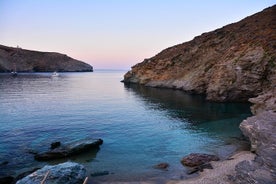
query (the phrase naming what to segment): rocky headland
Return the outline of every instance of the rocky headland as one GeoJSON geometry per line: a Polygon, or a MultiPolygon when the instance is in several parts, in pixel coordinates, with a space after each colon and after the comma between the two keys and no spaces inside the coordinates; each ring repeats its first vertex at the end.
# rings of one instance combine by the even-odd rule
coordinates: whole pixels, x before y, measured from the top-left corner
{"type": "Polygon", "coordinates": [[[206,99],[211,101],[224,102],[236,101],[243,102],[248,101],[252,103],[251,109],[253,116],[248,118],[241,123],[240,127],[244,135],[248,137],[251,143],[251,149],[252,153],[245,152],[233,157],[234,161],[228,160],[215,164],[214,171],[206,171],[212,173],[212,176],[204,174],[199,179],[183,182],[198,183],[273,183],[276,181],[276,141],[275,131],[276,123],[276,15],[276,5],[275,5],[240,21],[223,27],[212,32],[204,33],[190,41],[165,49],[155,56],[133,66],[131,70],[125,74],[123,82],[128,83],[134,83],[151,87],[157,87],[177,89],[182,90],[189,93],[206,95],[206,99]],[[221,176],[222,180],[214,181],[213,179],[221,176]]]}
{"type": "Polygon", "coordinates": [[[52,52],[43,52],[21,49],[23,48],[16,48],[0,45],[0,72],[11,72],[16,70],[16,72],[52,72],[56,71],[61,72],[93,72],[93,67],[88,64],[78,60],[74,59],[63,54],[52,52]]]}
{"type": "Polygon", "coordinates": [[[264,92],[274,87],[276,83],[276,15],[276,6],[273,6],[240,21],[223,27],[212,32],[204,33],[190,41],[165,49],[155,56],[133,66],[131,70],[125,74],[123,82],[128,83],[136,83],[153,87],[162,87],[178,89],[193,93],[202,94],[206,94],[208,100],[217,101],[246,101],[250,98],[255,97],[264,92]]]}

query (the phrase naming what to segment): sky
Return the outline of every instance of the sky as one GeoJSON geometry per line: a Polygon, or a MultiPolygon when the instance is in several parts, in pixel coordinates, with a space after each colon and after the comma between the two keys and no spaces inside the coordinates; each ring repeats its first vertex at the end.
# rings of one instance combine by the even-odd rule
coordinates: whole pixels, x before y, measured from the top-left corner
{"type": "Polygon", "coordinates": [[[54,52],[62,53],[74,58],[90,64],[96,69],[129,69],[134,65],[157,54],[164,49],[193,39],[194,37],[206,32],[214,30],[230,23],[236,22],[248,16],[263,10],[263,9],[276,4],[276,0],[0,0],[0,44],[14,47],[19,46],[24,49],[54,52]]]}

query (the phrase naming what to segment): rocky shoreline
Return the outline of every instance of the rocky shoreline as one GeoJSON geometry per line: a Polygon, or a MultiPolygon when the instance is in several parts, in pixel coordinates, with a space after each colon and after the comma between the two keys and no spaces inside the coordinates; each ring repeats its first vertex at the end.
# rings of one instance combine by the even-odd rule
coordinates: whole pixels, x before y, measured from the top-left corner
{"type": "Polygon", "coordinates": [[[218,180],[207,175],[201,177],[190,182],[184,181],[179,183],[258,183],[273,184],[276,180],[276,103],[276,13],[276,4],[258,13],[248,17],[236,23],[231,24],[211,32],[205,33],[188,42],[171,47],[164,50],[155,56],[133,66],[131,70],[125,74],[123,82],[154,87],[178,89],[193,94],[204,94],[208,100],[220,102],[243,101],[248,101],[252,103],[251,109],[253,116],[246,119],[239,125],[244,135],[248,137],[251,143],[251,151],[255,158],[249,159],[243,156],[239,157],[238,162],[233,162],[231,170],[228,170],[228,161],[223,161],[219,166],[220,170],[214,167],[213,173],[217,178],[216,171],[226,170],[225,175],[231,175],[231,177],[226,177],[222,180],[218,180]],[[214,181],[210,180],[211,177],[214,181]]]}

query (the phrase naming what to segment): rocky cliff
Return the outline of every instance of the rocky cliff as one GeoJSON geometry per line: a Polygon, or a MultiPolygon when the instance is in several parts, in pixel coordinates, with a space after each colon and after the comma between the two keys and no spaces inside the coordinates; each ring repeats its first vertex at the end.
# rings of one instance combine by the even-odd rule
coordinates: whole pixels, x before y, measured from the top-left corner
{"type": "Polygon", "coordinates": [[[276,82],[276,6],[265,9],[261,12],[248,17],[236,23],[231,24],[211,32],[204,33],[190,41],[168,48],[164,50],[152,58],[146,59],[142,62],[132,67],[131,71],[125,74],[124,78],[124,82],[129,83],[139,83],[147,86],[173,88],[199,94],[206,94],[208,100],[219,101],[245,101],[260,94],[265,91],[273,88],[276,82]]]}
{"type": "Polygon", "coordinates": [[[0,45],[0,72],[10,72],[16,69],[17,72],[51,72],[55,71],[64,72],[84,72],[93,71],[93,67],[83,62],[74,59],[63,54],[51,52],[42,52],[27,50],[19,48],[5,47],[7,46],[0,45]]]}
{"type": "Polygon", "coordinates": [[[251,150],[256,154],[256,158],[251,161],[242,161],[236,165],[236,172],[231,179],[237,184],[250,183],[264,183],[269,184],[275,183],[276,179],[276,138],[275,134],[276,128],[276,5],[266,9],[261,12],[248,17],[236,23],[231,24],[211,32],[202,34],[191,41],[168,48],[153,57],[133,66],[131,71],[127,72],[124,77],[124,83],[136,83],[153,87],[160,87],[173,88],[199,94],[206,94],[208,100],[224,102],[229,101],[249,101],[252,103],[251,110],[254,116],[248,118],[241,123],[240,128],[244,135],[248,137],[251,143],[251,150]]]}

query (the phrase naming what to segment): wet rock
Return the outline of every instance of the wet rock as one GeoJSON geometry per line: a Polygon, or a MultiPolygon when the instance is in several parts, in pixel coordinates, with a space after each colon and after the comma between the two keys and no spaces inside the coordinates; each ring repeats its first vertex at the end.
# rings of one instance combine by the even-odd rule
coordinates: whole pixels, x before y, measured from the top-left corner
{"type": "Polygon", "coordinates": [[[6,161],[4,161],[0,163],[0,166],[3,166],[8,164],[10,162],[6,161]]]}
{"type": "Polygon", "coordinates": [[[215,155],[206,154],[196,153],[192,153],[187,156],[183,157],[183,160],[182,158],[181,162],[184,166],[193,167],[202,165],[207,163],[211,161],[218,161],[219,159],[220,158],[215,155]]]}
{"type": "Polygon", "coordinates": [[[45,181],[45,183],[50,184],[64,184],[82,184],[86,176],[86,171],[83,165],[71,162],[66,162],[64,163],[52,166],[46,166],[41,169],[38,170],[18,181],[17,182],[16,184],[40,184],[41,182],[44,178],[48,171],[49,171],[49,173],[45,181]]]}
{"type": "Polygon", "coordinates": [[[160,163],[156,165],[152,168],[158,169],[165,170],[168,170],[166,169],[170,166],[169,165],[168,163],[160,163]]]}
{"type": "Polygon", "coordinates": [[[46,152],[40,153],[35,155],[34,158],[39,161],[44,161],[51,160],[55,159],[68,157],[79,154],[86,151],[93,149],[98,149],[99,147],[103,142],[103,140],[101,139],[84,139],[86,140],[77,141],[67,145],[61,146],[59,147],[46,152]]]}
{"type": "Polygon", "coordinates": [[[57,148],[61,146],[61,142],[54,142],[52,143],[51,144],[51,149],[53,149],[57,148]]]}
{"type": "Polygon", "coordinates": [[[92,173],[91,172],[90,176],[95,177],[107,175],[111,174],[108,172],[110,171],[100,171],[92,173]]]}

